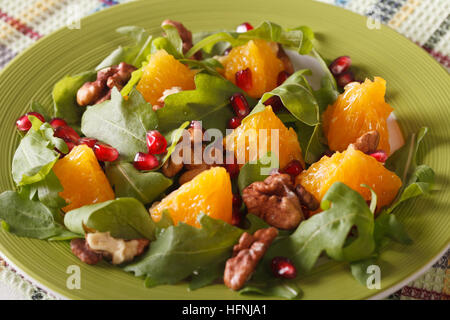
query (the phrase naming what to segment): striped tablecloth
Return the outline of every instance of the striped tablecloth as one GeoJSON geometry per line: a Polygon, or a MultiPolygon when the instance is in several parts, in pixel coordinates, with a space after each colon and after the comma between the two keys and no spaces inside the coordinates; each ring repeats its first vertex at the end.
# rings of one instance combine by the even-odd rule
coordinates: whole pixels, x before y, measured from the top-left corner
{"type": "MultiPolygon", "coordinates": [[[[76,26],[78,20],[82,17],[117,4],[127,2],[132,0],[0,0],[0,69],[6,65],[18,54],[40,38],[63,26],[76,26]]],[[[450,71],[450,0],[317,0],[327,3],[343,7],[363,15],[371,17],[393,28],[406,36],[430,53],[437,61],[450,71]]],[[[422,276],[389,297],[391,299],[428,299],[446,300],[450,299],[450,265],[449,260],[450,250],[422,276]]],[[[0,299],[53,299],[53,296],[26,280],[3,261],[0,254],[0,299]]]]}

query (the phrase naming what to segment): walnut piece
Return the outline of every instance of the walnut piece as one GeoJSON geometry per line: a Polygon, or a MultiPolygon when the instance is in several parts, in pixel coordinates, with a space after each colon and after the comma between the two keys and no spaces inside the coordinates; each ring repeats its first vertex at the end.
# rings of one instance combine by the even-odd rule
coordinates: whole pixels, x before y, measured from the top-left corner
{"type": "Polygon", "coordinates": [[[318,209],[320,205],[316,198],[309,192],[300,184],[299,184],[295,187],[295,191],[298,197],[301,204],[311,211],[314,211],[318,209]]]}
{"type": "Polygon", "coordinates": [[[95,251],[90,248],[87,243],[85,239],[78,238],[76,239],[72,239],[70,243],[71,250],[74,255],[78,257],[81,261],[87,264],[92,265],[99,263],[102,260],[103,256],[102,254],[95,251]]]}
{"type": "Polygon", "coordinates": [[[89,247],[93,250],[99,252],[112,259],[112,264],[120,264],[124,262],[133,260],[137,256],[141,255],[149,244],[149,240],[145,239],[138,239],[130,240],[118,239],[111,237],[110,232],[97,232],[86,234],[86,242],[89,247]]]}
{"type": "Polygon", "coordinates": [[[121,90],[129,80],[131,77],[131,73],[137,69],[133,66],[123,62],[116,66],[108,67],[97,72],[97,79],[92,82],[87,82],[77,91],[77,103],[82,106],[94,105],[110,99],[111,95],[111,89],[116,86],[118,90],[121,90]]]}
{"type": "Polygon", "coordinates": [[[252,235],[246,232],[243,233],[238,244],[233,247],[233,255],[226,263],[224,275],[224,282],[226,286],[233,290],[239,290],[251,276],[255,269],[258,263],[264,255],[271,244],[278,234],[278,229],[272,227],[258,230],[252,235]]]}
{"type": "Polygon", "coordinates": [[[168,157],[170,158],[163,164],[162,168],[162,172],[166,177],[171,178],[173,177],[179,172],[183,169],[183,162],[177,163],[174,161],[173,161],[172,157],[168,157]]]}
{"type": "Polygon", "coordinates": [[[282,229],[292,229],[297,227],[304,218],[299,199],[294,190],[294,186],[292,181],[290,175],[286,174],[275,173],[267,178],[263,181],[254,182],[243,190],[242,198],[246,205],[249,212],[258,216],[264,220],[270,225],[282,229]]]}
{"type": "Polygon", "coordinates": [[[354,149],[359,150],[365,154],[369,154],[373,153],[378,150],[377,149],[379,144],[380,138],[379,132],[377,130],[373,130],[364,134],[356,140],[357,141],[349,146],[353,146],[354,149]]]}
{"type": "MultiPolygon", "coordinates": [[[[168,19],[162,22],[161,26],[170,25],[176,28],[181,39],[183,44],[183,53],[187,53],[193,46],[193,44],[192,33],[180,22],[168,19]]],[[[201,60],[202,56],[200,51],[196,52],[198,53],[195,53],[193,58],[197,60],[201,60]]]]}

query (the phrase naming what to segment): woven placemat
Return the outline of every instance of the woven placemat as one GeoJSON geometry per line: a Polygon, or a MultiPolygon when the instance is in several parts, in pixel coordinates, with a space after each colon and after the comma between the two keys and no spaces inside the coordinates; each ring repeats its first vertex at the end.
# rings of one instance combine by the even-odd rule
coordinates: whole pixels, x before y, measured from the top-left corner
{"type": "MultiPolygon", "coordinates": [[[[111,6],[132,0],[0,0],[0,70],[18,54],[43,36],[62,27],[76,28],[80,18],[111,6]]],[[[403,34],[430,53],[434,58],[450,71],[450,1],[446,0],[317,0],[330,4],[340,6],[371,18],[368,22],[375,25],[379,21],[403,34]]],[[[401,299],[450,300],[450,272],[449,251],[425,273],[420,277],[389,297],[389,299],[401,299]]],[[[4,261],[0,255],[0,299],[32,299],[37,300],[56,298],[27,280],[4,261]]]]}

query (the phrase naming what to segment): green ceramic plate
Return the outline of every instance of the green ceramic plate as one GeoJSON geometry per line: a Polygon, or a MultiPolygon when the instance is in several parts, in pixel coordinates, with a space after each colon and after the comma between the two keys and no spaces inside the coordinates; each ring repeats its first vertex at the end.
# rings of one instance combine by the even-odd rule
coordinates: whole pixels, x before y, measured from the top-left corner
{"type": "MultiPolygon", "coordinates": [[[[14,120],[26,111],[31,101],[36,100],[50,107],[52,86],[66,74],[74,74],[94,67],[103,57],[125,41],[113,31],[123,25],[140,25],[159,35],[161,20],[168,18],[182,21],[194,31],[233,28],[245,20],[255,24],[268,19],[288,27],[308,24],[317,34],[318,48],[325,57],[332,58],[341,55],[351,55],[354,63],[368,74],[381,76],[388,81],[388,100],[395,110],[406,135],[425,125],[432,129],[418,155],[436,171],[440,190],[432,196],[405,204],[398,216],[414,240],[414,244],[410,246],[390,244],[381,259],[382,290],[368,290],[354,280],[345,264],[333,263],[322,265],[300,279],[305,299],[361,299],[386,295],[432,263],[448,246],[450,235],[450,184],[450,125],[450,75],[424,51],[389,28],[370,30],[366,25],[366,18],[335,7],[315,2],[295,0],[229,0],[225,1],[197,0],[186,1],[166,0],[133,2],[100,12],[82,20],[80,30],[63,29],[41,40],[14,60],[0,75],[0,107],[3,120],[0,130],[0,137],[3,150],[0,157],[0,191],[11,189],[13,185],[10,177],[12,156],[18,143],[14,128],[14,120]]],[[[254,296],[240,296],[221,285],[215,285],[188,293],[186,285],[164,286],[148,289],[144,287],[142,280],[106,264],[95,266],[84,265],[70,252],[68,244],[19,238],[1,231],[0,236],[0,250],[13,264],[42,285],[64,297],[82,299],[212,299],[256,298],[254,296]],[[66,287],[67,267],[77,264],[81,269],[81,289],[70,290],[66,287]]]]}

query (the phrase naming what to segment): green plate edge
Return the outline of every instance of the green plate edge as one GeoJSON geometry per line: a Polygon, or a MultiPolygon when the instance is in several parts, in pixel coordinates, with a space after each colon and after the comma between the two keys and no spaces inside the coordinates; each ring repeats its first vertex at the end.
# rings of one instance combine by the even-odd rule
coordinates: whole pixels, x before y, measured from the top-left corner
{"type": "MultiPolygon", "coordinates": [[[[180,20],[194,31],[232,28],[246,20],[256,25],[262,20],[270,20],[288,27],[307,24],[317,33],[318,49],[328,59],[341,55],[351,55],[356,67],[366,74],[383,76],[387,81],[387,100],[395,109],[404,132],[408,134],[425,125],[431,129],[418,157],[436,170],[439,190],[431,196],[404,204],[397,214],[414,240],[414,244],[409,247],[391,243],[381,256],[382,289],[369,290],[354,281],[345,264],[331,262],[316,268],[310,273],[301,277],[299,282],[304,292],[303,299],[363,299],[381,296],[422,271],[448,247],[450,240],[450,195],[449,184],[450,130],[445,120],[450,119],[450,78],[448,73],[423,50],[393,30],[383,26],[378,30],[369,30],[366,25],[366,18],[337,7],[307,0],[249,1],[230,0],[222,1],[193,0],[186,2],[171,0],[143,0],[115,6],[82,19],[80,30],[61,29],[45,37],[16,57],[0,74],[0,108],[4,117],[4,124],[0,129],[0,140],[6,150],[1,154],[0,191],[14,187],[10,176],[12,156],[19,140],[14,131],[14,120],[28,110],[31,101],[36,100],[51,108],[51,87],[66,74],[73,74],[93,68],[102,58],[126,40],[114,32],[117,27],[125,25],[141,25],[156,34],[160,32],[159,25],[162,20],[168,18],[180,20]]],[[[52,243],[19,237],[0,231],[0,251],[16,266],[30,277],[61,296],[78,299],[268,299],[260,296],[240,296],[219,284],[188,293],[186,284],[145,289],[142,280],[104,263],[97,266],[84,265],[72,255],[68,243],[52,243]],[[66,285],[68,277],[67,266],[78,265],[81,271],[81,289],[69,290],[66,285]]]]}

